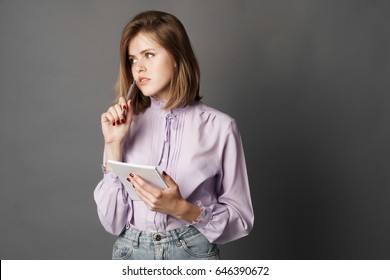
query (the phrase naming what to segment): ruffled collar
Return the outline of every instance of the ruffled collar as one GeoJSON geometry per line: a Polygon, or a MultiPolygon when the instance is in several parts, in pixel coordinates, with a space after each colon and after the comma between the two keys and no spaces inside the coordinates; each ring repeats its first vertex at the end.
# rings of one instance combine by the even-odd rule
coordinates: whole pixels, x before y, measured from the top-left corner
{"type": "Polygon", "coordinates": [[[166,103],[159,100],[154,97],[150,97],[151,103],[150,107],[154,110],[161,111],[159,112],[163,115],[177,115],[187,110],[188,106],[186,107],[179,107],[172,109],[168,110],[164,110],[164,107],[166,103]]]}

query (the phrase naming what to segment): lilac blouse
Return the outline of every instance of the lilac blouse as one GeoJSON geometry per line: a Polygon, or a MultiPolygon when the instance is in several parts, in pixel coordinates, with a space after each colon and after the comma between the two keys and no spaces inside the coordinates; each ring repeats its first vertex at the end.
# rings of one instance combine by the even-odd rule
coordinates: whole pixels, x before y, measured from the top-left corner
{"type": "MultiPolygon", "coordinates": [[[[194,102],[191,106],[169,110],[162,110],[164,104],[151,97],[151,105],[144,113],[134,117],[124,149],[123,161],[137,164],[154,165],[169,174],[178,185],[182,196],[188,201],[199,206],[203,211],[196,221],[192,223],[210,242],[222,244],[242,237],[248,234],[253,227],[254,217],[241,138],[235,120],[227,115],[209,107],[201,102],[194,102]]],[[[100,220],[105,229],[110,233],[118,235],[126,228],[132,227],[142,230],[155,232],[175,229],[190,224],[172,216],[149,210],[144,202],[131,200],[118,178],[113,172],[106,171],[103,164],[103,178],[96,187],[94,194],[100,220]]]]}

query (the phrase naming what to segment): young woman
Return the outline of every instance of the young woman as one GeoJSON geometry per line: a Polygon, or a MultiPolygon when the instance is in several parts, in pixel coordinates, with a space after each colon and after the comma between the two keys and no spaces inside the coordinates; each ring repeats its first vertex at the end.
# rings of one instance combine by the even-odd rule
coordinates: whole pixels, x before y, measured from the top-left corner
{"type": "Polygon", "coordinates": [[[103,166],[103,178],[96,187],[94,195],[101,223],[108,232],[119,236],[113,248],[113,259],[219,259],[219,251],[216,244],[226,243],[247,235],[253,227],[254,218],[241,139],[236,123],[231,117],[207,106],[200,101],[199,91],[200,75],[199,67],[187,34],[181,22],[171,14],[149,10],[138,15],[125,26],[120,43],[120,64],[117,88],[118,96],[114,104],[100,117],[105,144],[103,166]],[[169,187],[161,191],[147,184],[136,174],[129,174],[128,178],[142,201],[131,200],[118,178],[105,162],[113,160],[146,165],[157,165],[169,187]],[[135,86],[128,101],[124,98],[134,80],[135,86]]]}

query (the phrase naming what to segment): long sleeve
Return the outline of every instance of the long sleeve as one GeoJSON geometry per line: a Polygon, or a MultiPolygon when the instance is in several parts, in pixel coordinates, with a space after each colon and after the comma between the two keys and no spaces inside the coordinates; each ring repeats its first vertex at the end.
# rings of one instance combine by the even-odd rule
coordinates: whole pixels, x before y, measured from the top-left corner
{"type": "MultiPolygon", "coordinates": [[[[143,113],[134,118],[123,153],[123,162],[155,166],[161,171],[166,171],[178,185],[182,196],[189,202],[197,205],[203,209],[201,216],[193,225],[211,242],[222,244],[242,237],[248,234],[253,227],[254,219],[244,154],[240,133],[233,118],[200,102],[196,102],[186,107],[167,111],[163,109],[164,104],[151,97],[151,106],[143,113]]],[[[151,232],[165,231],[188,226],[188,222],[177,218],[173,216],[150,210],[143,201],[133,201],[129,198],[125,189],[116,174],[104,171],[103,180],[97,185],[94,194],[100,220],[105,229],[116,236],[127,226],[151,232]]]]}
{"type": "Polygon", "coordinates": [[[95,189],[94,194],[94,198],[97,205],[97,209],[99,218],[104,228],[110,233],[115,235],[119,235],[123,230],[126,225],[128,217],[131,216],[132,209],[130,204],[129,204],[127,192],[125,190],[118,177],[112,172],[106,172],[103,167],[104,176],[102,180],[98,184],[95,189]]]}
{"type": "Polygon", "coordinates": [[[210,205],[204,205],[200,200],[196,203],[204,210],[198,223],[193,225],[206,236],[210,242],[222,244],[242,237],[248,235],[253,227],[254,221],[254,216],[250,194],[244,152],[240,135],[234,120],[232,120],[223,147],[222,156],[221,187],[216,189],[221,193],[217,193],[218,201],[210,205]]]}

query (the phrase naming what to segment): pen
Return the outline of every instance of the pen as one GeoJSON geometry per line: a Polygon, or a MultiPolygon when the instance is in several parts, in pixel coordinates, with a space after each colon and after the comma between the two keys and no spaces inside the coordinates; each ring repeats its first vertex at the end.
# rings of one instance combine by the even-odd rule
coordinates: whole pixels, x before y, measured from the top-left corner
{"type": "MultiPolygon", "coordinates": [[[[126,97],[126,104],[129,99],[132,91],[135,84],[135,80],[134,79],[130,86],[126,97]]],[[[124,117],[125,114],[126,116],[127,110],[123,109],[121,113],[124,117]]]]}

